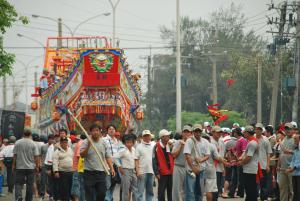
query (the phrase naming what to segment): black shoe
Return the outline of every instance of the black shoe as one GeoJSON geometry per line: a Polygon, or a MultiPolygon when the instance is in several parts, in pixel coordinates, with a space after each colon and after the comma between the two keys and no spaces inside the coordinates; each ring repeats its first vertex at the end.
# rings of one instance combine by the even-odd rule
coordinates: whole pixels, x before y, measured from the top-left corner
{"type": "Polygon", "coordinates": [[[23,199],[21,197],[16,200],[18,201],[22,201],[23,199]]]}

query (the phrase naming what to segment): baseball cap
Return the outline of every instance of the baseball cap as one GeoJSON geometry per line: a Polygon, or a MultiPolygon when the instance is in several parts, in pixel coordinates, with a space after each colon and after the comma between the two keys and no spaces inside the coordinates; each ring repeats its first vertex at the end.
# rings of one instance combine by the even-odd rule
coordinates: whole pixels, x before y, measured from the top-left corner
{"type": "Polygon", "coordinates": [[[293,121],[291,122],[290,123],[294,126],[292,127],[297,129],[297,123],[293,121]]]}
{"type": "Polygon", "coordinates": [[[195,124],[193,127],[193,131],[197,130],[201,130],[202,132],[203,128],[201,124],[195,124]]]}
{"type": "Polygon", "coordinates": [[[213,126],[212,128],[212,132],[222,132],[222,128],[219,126],[213,126]]]}
{"type": "Polygon", "coordinates": [[[291,129],[294,128],[293,124],[290,122],[289,122],[285,124],[285,128],[291,129]]]}
{"type": "Polygon", "coordinates": [[[240,127],[239,123],[233,123],[233,128],[235,126],[240,127]]]}
{"type": "Polygon", "coordinates": [[[255,129],[256,128],[264,129],[264,127],[262,123],[256,123],[255,125],[255,129]]]}
{"type": "Polygon", "coordinates": [[[244,132],[248,132],[249,133],[254,134],[254,130],[253,126],[249,125],[248,125],[246,126],[245,127],[244,132]]]}
{"type": "Polygon", "coordinates": [[[162,129],[159,133],[159,138],[164,137],[162,136],[167,136],[171,135],[171,132],[166,130],[167,129],[162,129]]]}
{"type": "Polygon", "coordinates": [[[204,122],[204,127],[210,126],[210,123],[208,122],[204,122]]]}
{"type": "Polygon", "coordinates": [[[151,135],[151,134],[150,130],[143,130],[142,135],[143,136],[147,135],[151,135]]]}
{"type": "Polygon", "coordinates": [[[182,130],[183,131],[187,130],[187,131],[191,132],[193,130],[191,126],[187,125],[185,125],[182,130]]]}
{"type": "Polygon", "coordinates": [[[222,130],[222,132],[227,133],[231,133],[231,129],[227,127],[223,127],[222,130]]]}

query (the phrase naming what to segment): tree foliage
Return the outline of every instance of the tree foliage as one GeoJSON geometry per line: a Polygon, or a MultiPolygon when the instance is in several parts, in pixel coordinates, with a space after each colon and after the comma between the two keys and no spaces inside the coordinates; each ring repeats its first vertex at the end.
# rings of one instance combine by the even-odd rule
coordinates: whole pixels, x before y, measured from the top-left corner
{"type": "MultiPolygon", "coordinates": [[[[222,8],[212,13],[208,20],[201,19],[191,19],[188,17],[182,17],[181,22],[181,37],[182,73],[182,110],[192,113],[183,113],[183,115],[193,115],[193,112],[207,114],[206,102],[212,103],[211,97],[212,89],[212,67],[211,57],[216,52],[217,67],[218,102],[221,104],[221,108],[227,109],[231,111],[237,111],[237,113],[229,113],[235,117],[236,114],[242,115],[249,123],[256,121],[257,89],[257,71],[258,59],[261,58],[263,75],[262,83],[263,99],[263,124],[268,122],[270,107],[274,66],[274,57],[270,56],[266,49],[267,44],[254,30],[246,31],[245,26],[247,25],[246,20],[240,8],[233,4],[226,8],[222,8]],[[231,87],[226,84],[228,79],[233,79],[235,82],[231,87]]],[[[146,118],[151,129],[156,129],[157,126],[173,128],[174,126],[172,119],[176,111],[175,71],[176,67],[175,53],[176,49],[174,48],[172,53],[168,55],[155,55],[153,59],[154,71],[153,75],[154,79],[150,84],[152,89],[147,92],[145,101],[146,107],[146,115],[151,117],[146,118]],[[159,121],[159,126],[150,122],[154,119],[159,121]]],[[[163,26],[161,29],[161,38],[175,48],[175,26],[169,27],[163,26]]],[[[226,124],[230,125],[233,122],[228,120],[226,124]]],[[[183,120],[183,123],[194,123],[183,120]]],[[[197,116],[196,121],[201,118],[197,116]]]]}
{"type": "Polygon", "coordinates": [[[14,22],[19,20],[20,21],[25,24],[29,23],[28,22],[28,18],[23,16],[18,16],[18,15],[15,9],[8,1],[4,0],[0,0],[0,11],[1,9],[0,16],[0,77],[5,75],[6,74],[11,74],[11,69],[14,62],[14,55],[6,52],[3,47],[3,36],[6,32],[6,30],[12,26],[14,22]]]}

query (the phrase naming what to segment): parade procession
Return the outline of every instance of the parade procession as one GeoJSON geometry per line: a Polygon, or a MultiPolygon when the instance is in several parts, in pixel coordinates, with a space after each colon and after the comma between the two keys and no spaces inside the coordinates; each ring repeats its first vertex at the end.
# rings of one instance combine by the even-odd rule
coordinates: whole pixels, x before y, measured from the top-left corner
{"type": "Polygon", "coordinates": [[[299,99],[300,49],[300,1],[284,0],[192,0],[188,1],[172,0],[54,0],[50,1],[32,0],[0,0],[0,201],[226,201],[300,201],[300,103],[299,99]]]}

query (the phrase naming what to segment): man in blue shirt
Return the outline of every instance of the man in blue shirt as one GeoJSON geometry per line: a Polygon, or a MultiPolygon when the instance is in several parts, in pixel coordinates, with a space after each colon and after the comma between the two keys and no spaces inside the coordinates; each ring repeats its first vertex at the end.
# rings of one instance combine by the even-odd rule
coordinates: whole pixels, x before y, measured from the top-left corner
{"type": "Polygon", "coordinates": [[[293,155],[292,160],[289,167],[286,171],[286,173],[291,173],[292,177],[293,190],[294,194],[293,197],[293,201],[295,201],[299,200],[300,196],[300,151],[299,147],[300,137],[299,133],[298,133],[293,136],[294,140],[295,149],[293,155]]]}

